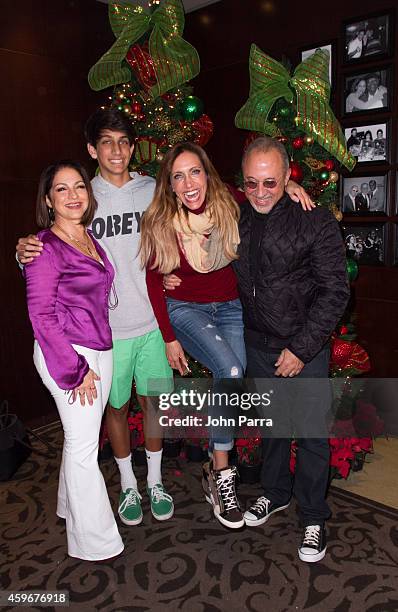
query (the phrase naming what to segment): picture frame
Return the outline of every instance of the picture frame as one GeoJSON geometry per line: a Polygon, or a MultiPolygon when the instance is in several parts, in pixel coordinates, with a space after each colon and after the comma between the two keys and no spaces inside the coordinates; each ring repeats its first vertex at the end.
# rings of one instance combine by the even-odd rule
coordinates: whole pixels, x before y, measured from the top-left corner
{"type": "Polygon", "coordinates": [[[389,112],[392,98],[392,66],[384,66],[379,68],[371,68],[367,71],[363,69],[359,72],[343,74],[343,80],[342,91],[344,91],[342,113],[345,116],[350,116],[357,113],[370,114],[374,114],[382,112],[389,112]]]}
{"type": "Polygon", "coordinates": [[[353,125],[343,128],[348,150],[356,159],[358,164],[384,164],[389,162],[390,156],[390,131],[388,122],[381,122],[379,123],[370,123],[363,125],[353,125]]]}
{"type": "Polygon", "coordinates": [[[354,259],[359,265],[378,266],[384,266],[386,258],[386,223],[343,223],[342,228],[347,257],[354,259]]]}
{"type": "Polygon", "coordinates": [[[388,196],[389,192],[388,185],[388,173],[386,173],[349,176],[342,177],[341,182],[341,209],[344,215],[357,216],[372,216],[387,215],[388,209],[388,196]]]}
{"type": "Polygon", "coordinates": [[[393,47],[394,17],[393,11],[388,10],[359,17],[343,22],[343,30],[342,34],[343,48],[342,56],[344,64],[364,63],[386,58],[391,56],[393,47]]]}
{"type": "Polygon", "coordinates": [[[329,67],[329,79],[331,88],[333,87],[335,79],[335,68],[336,46],[334,41],[329,41],[327,42],[322,42],[316,45],[307,46],[300,48],[300,61],[302,62],[314,53],[318,49],[328,50],[330,54],[329,67]]]}

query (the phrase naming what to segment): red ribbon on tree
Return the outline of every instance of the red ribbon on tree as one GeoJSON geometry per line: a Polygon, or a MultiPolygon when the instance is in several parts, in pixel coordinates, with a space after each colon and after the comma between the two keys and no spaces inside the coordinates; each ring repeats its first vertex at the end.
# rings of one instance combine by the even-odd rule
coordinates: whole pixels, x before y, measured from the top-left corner
{"type": "Polygon", "coordinates": [[[196,120],[191,123],[191,125],[194,130],[195,135],[194,140],[195,143],[203,147],[210,139],[213,133],[213,123],[211,119],[207,114],[203,114],[196,120]]]}
{"type": "Polygon", "coordinates": [[[150,55],[148,41],[146,41],[143,45],[133,44],[126,55],[126,60],[145,89],[148,90],[156,83],[156,75],[152,58],[150,55]]]}

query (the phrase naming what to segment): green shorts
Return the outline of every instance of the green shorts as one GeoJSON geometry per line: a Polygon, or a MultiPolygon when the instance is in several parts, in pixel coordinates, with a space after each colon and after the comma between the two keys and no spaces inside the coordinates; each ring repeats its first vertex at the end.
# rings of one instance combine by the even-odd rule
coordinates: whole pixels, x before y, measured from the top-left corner
{"type": "Polygon", "coordinates": [[[135,381],[137,394],[145,396],[156,396],[162,393],[170,393],[173,389],[173,374],[166,357],[164,342],[160,330],[157,329],[141,336],[127,339],[118,339],[113,341],[113,373],[112,384],[109,398],[109,402],[113,408],[119,409],[130,399],[133,380],[135,381]]]}

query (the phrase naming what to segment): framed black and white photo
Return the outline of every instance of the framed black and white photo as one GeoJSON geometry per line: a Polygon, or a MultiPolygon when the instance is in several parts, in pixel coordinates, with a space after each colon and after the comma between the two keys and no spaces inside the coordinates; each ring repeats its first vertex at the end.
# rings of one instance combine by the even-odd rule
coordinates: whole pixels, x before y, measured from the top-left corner
{"type": "Polygon", "coordinates": [[[312,45],[311,47],[305,47],[301,49],[301,61],[303,61],[312,55],[315,51],[319,49],[326,50],[329,52],[329,80],[331,87],[333,83],[334,62],[334,58],[333,43],[332,42],[317,45],[316,46],[312,45]]]}
{"type": "Polygon", "coordinates": [[[342,178],[342,184],[341,195],[342,197],[341,208],[344,214],[360,216],[365,215],[380,215],[387,214],[388,204],[387,174],[382,175],[352,176],[342,178]]]}
{"type": "Polygon", "coordinates": [[[349,152],[356,158],[358,163],[368,163],[385,162],[389,160],[389,136],[388,123],[379,123],[357,126],[345,127],[344,132],[349,152]]]}
{"type": "Polygon", "coordinates": [[[390,106],[391,94],[391,68],[373,69],[366,72],[344,75],[344,103],[343,112],[345,115],[358,112],[369,113],[388,110],[390,106]]]}
{"type": "Polygon", "coordinates": [[[342,227],[347,257],[351,257],[360,264],[377,266],[384,265],[385,261],[385,224],[380,223],[372,224],[349,224],[345,223],[342,227]]]}
{"type": "Polygon", "coordinates": [[[372,61],[376,59],[387,57],[391,54],[392,48],[393,16],[392,12],[381,12],[383,13],[374,14],[353,20],[347,21],[343,24],[344,53],[343,57],[345,63],[361,62],[372,61]]]}

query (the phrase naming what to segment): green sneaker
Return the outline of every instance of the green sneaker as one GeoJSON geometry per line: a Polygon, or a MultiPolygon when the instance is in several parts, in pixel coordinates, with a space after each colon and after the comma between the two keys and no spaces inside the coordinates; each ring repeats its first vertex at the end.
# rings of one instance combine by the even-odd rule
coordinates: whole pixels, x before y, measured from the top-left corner
{"type": "Polygon", "coordinates": [[[147,491],[150,498],[151,510],[152,514],[154,518],[160,521],[166,520],[172,517],[174,512],[174,506],[172,498],[169,494],[166,493],[162,484],[158,483],[151,488],[147,487],[147,491]]]}
{"type": "Polygon", "coordinates": [[[127,525],[136,525],[142,522],[143,516],[141,505],[140,501],[142,498],[138,491],[132,488],[128,488],[125,492],[120,492],[119,501],[118,513],[121,521],[127,525]]]}

